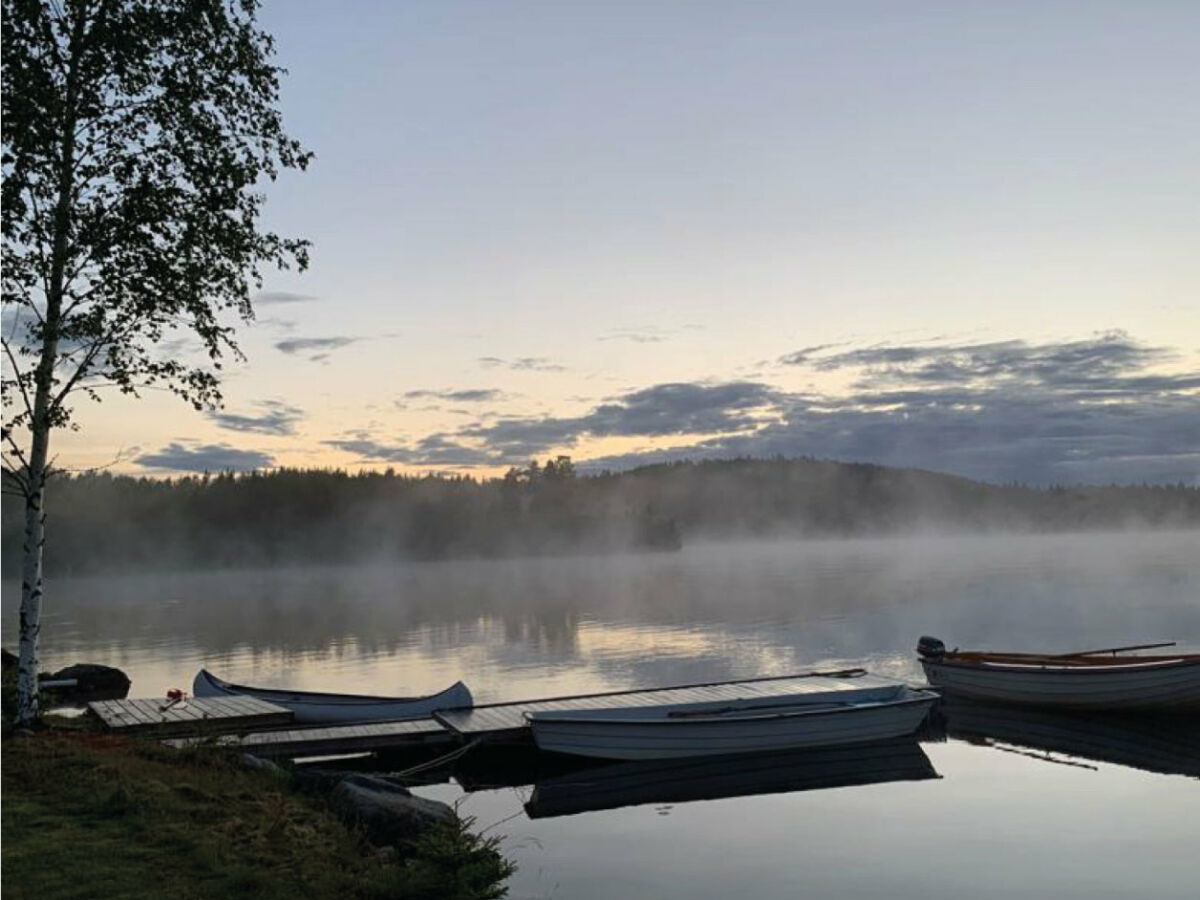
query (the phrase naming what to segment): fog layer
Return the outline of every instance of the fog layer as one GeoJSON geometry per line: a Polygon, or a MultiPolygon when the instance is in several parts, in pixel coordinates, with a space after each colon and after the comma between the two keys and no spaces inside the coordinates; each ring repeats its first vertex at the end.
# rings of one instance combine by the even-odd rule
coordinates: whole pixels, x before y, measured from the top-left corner
{"type": "MultiPolygon", "coordinates": [[[[810,460],[749,460],[668,464],[613,474],[578,476],[568,458],[511,470],[505,478],[486,481],[449,477],[410,478],[389,473],[284,470],[266,474],[208,476],[167,481],[98,475],[55,479],[49,490],[47,569],[53,574],[131,567],[161,569],[302,563],[545,555],[650,549],[669,551],[699,540],[773,536],[899,535],[928,532],[1063,531],[1139,527],[1200,528],[1200,489],[1185,486],[1041,488],[991,485],[924,471],[810,460]]],[[[13,571],[20,563],[22,513],[18,498],[5,497],[3,545],[5,568],[13,571]]]]}

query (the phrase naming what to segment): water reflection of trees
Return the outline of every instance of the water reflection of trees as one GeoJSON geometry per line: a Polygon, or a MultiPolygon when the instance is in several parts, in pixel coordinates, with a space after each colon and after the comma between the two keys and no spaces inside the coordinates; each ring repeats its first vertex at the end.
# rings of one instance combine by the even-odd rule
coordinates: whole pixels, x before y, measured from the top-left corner
{"type": "MultiPolygon", "coordinates": [[[[163,575],[96,576],[56,580],[46,629],[57,655],[102,647],[181,647],[202,658],[268,654],[286,660],[379,657],[469,660],[463,678],[541,667],[559,674],[586,667],[608,684],[623,686],[678,683],[779,673],[827,664],[862,663],[903,676],[918,675],[911,653],[916,635],[938,628],[949,641],[1059,648],[1120,643],[1132,633],[1200,640],[1200,611],[1194,602],[1198,580],[1186,535],[1142,545],[1123,536],[1049,539],[781,542],[693,545],[681,553],[240,570],[163,575]]],[[[14,616],[16,591],[5,585],[5,616],[14,616]]]]}

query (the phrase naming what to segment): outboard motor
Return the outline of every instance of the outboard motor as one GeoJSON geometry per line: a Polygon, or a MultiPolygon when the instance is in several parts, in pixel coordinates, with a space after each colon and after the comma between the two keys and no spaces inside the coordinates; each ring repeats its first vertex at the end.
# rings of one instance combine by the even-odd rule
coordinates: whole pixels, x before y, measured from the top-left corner
{"type": "Polygon", "coordinates": [[[936,659],[940,659],[946,654],[946,648],[942,640],[931,636],[921,636],[918,641],[917,652],[921,658],[936,659]]]}

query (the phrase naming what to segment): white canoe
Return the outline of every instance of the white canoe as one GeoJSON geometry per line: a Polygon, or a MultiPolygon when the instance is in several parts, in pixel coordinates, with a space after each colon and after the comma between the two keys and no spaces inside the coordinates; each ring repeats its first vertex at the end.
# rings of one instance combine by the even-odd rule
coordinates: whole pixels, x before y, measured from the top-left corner
{"type": "Polygon", "coordinates": [[[857,697],[850,691],[837,698],[826,695],[807,700],[790,697],[739,704],[690,704],[684,707],[657,706],[532,712],[526,715],[536,744],[542,750],[596,758],[638,760],[716,756],[852,744],[889,739],[911,734],[918,728],[936,697],[932,692],[915,690],[898,683],[886,698],[873,693],[857,697]]]}
{"type": "Polygon", "coordinates": [[[198,697],[251,696],[292,710],[296,723],[323,724],[375,721],[389,721],[426,716],[434,711],[471,706],[473,701],[470,691],[461,681],[438,693],[419,697],[385,697],[312,692],[254,687],[226,682],[203,669],[194,677],[193,694],[198,697]]]}
{"type": "Polygon", "coordinates": [[[1171,711],[1200,710],[1200,654],[1158,655],[1116,655],[1125,648],[1052,656],[1035,654],[948,650],[935,638],[922,638],[919,647],[921,662],[929,682],[947,694],[979,700],[1065,709],[1171,711]]]}

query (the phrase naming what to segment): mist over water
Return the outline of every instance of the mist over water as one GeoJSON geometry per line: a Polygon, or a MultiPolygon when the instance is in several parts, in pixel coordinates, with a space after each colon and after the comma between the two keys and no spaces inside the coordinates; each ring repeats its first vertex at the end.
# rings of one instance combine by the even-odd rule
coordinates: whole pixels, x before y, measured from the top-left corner
{"type": "MultiPolygon", "coordinates": [[[[481,702],[863,665],[875,671],[921,680],[913,648],[919,634],[934,633],[951,645],[1055,652],[1176,639],[1182,649],[1200,651],[1200,537],[1195,531],[1104,534],[694,543],[675,553],[314,567],[53,579],[48,586],[43,641],[44,669],[84,660],[120,666],[133,678],[132,696],[160,696],[171,685],[186,688],[201,665],[233,680],[323,690],[405,694],[436,690],[463,678],[481,702]]],[[[503,848],[520,866],[510,885],[512,898],[777,897],[1193,897],[1200,781],[1107,763],[1061,764],[958,740],[921,745],[941,779],[631,807],[543,820],[524,817],[529,787],[464,792],[453,783],[424,787],[418,793],[450,802],[504,839],[503,848]]],[[[5,638],[14,636],[20,585],[3,584],[5,638]]]]}
{"type": "MultiPolygon", "coordinates": [[[[919,634],[934,633],[953,645],[1058,651],[1163,640],[1200,644],[1200,573],[1196,532],[1136,534],[1121,534],[714,543],[690,545],[678,553],[414,563],[67,578],[49,582],[44,627],[45,668],[84,660],[119,665],[133,678],[133,694],[159,695],[169,686],[186,685],[202,664],[231,679],[306,688],[402,694],[437,689],[458,678],[466,679],[480,701],[784,673],[819,666],[858,664],[906,677],[920,677],[912,649],[919,634]]],[[[4,582],[5,634],[14,634],[19,586],[4,582]]]]}

